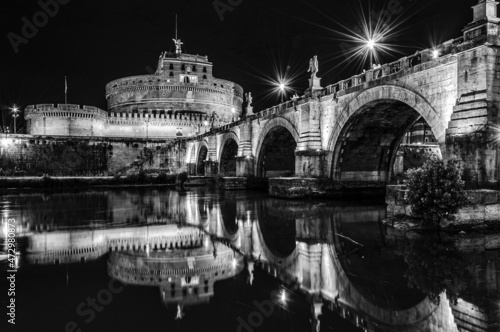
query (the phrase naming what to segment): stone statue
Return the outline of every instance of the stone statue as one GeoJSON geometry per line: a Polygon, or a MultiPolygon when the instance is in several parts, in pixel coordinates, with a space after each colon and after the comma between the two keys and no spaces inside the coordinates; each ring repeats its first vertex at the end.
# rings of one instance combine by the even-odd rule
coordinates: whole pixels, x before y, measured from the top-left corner
{"type": "Polygon", "coordinates": [[[181,45],[183,45],[183,44],[180,39],[171,39],[174,41],[176,48],[176,54],[181,54],[182,50],[181,49],[181,45]]]}
{"type": "Polygon", "coordinates": [[[247,102],[247,107],[251,107],[253,100],[251,93],[252,92],[249,92],[245,94],[245,95],[247,102]]]}
{"type": "Polygon", "coordinates": [[[295,101],[299,99],[300,98],[296,92],[291,98],[292,101],[295,101]]]}
{"type": "Polygon", "coordinates": [[[318,66],[319,68],[318,62],[316,54],[314,57],[310,59],[308,72],[311,72],[311,77],[316,77],[316,73],[318,72],[318,66]]]}
{"type": "Polygon", "coordinates": [[[211,116],[210,129],[211,131],[213,127],[214,129],[215,117],[215,111],[214,111],[211,116]]]}

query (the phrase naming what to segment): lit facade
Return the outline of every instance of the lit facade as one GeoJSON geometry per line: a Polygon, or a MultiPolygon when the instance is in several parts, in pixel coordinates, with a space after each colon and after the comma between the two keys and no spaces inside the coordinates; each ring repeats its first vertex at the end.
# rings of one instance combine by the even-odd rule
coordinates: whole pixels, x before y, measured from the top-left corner
{"type": "Polygon", "coordinates": [[[112,137],[157,139],[196,135],[205,132],[209,127],[223,125],[239,118],[242,114],[243,88],[234,82],[215,78],[212,74],[213,66],[206,56],[185,54],[180,51],[172,54],[164,52],[160,55],[156,74],[127,77],[114,80],[106,85],[107,111],[95,107],[66,104],[58,105],[47,104],[31,105],[26,108],[25,113],[28,134],[35,135],[91,137],[112,137]]]}

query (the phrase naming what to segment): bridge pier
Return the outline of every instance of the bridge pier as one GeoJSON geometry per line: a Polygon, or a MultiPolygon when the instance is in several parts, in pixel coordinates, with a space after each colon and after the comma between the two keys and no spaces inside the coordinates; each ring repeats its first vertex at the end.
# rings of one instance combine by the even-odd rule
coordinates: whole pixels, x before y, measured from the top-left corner
{"type": "Polygon", "coordinates": [[[254,171],[255,159],[253,156],[248,155],[246,156],[240,156],[236,157],[236,173],[237,177],[246,177],[254,175],[254,171]]]}
{"type": "Polygon", "coordinates": [[[324,166],[326,163],[326,153],[319,149],[315,150],[311,150],[295,151],[295,175],[303,177],[323,177],[325,173],[324,170],[324,166]]]}
{"type": "Polygon", "coordinates": [[[218,162],[210,160],[204,161],[205,175],[206,176],[208,177],[216,175],[218,172],[218,162]]]}

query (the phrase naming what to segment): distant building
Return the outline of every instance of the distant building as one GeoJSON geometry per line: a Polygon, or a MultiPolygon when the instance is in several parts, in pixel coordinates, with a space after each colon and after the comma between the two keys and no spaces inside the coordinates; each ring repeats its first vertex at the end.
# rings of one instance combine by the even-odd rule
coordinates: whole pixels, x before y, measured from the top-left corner
{"type": "Polygon", "coordinates": [[[429,125],[423,119],[419,119],[407,132],[404,137],[402,144],[430,144],[434,143],[436,145],[438,144],[436,138],[435,138],[429,125]]]}

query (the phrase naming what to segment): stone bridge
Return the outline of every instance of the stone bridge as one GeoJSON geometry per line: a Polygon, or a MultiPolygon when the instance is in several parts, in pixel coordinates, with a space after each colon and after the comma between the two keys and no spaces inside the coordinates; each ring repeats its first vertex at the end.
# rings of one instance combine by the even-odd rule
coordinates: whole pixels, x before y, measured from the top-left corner
{"type": "Polygon", "coordinates": [[[385,186],[393,175],[393,166],[397,150],[405,134],[417,120],[422,119],[429,125],[439,145],[444,159],[458,159],[469,173],[468,181],[479,184],[498,183],[500,176],[499,130],[500,72],[500,37],[498,27],[500,20],[496,14],[496,1],[480,1],[474,8],[474,20],[463,29],[463,36],[446,42],[432,49],[427,49],[323,88],[317,84],[320,79],[312,76],[310,87],[301,97],[253,114],[251,107],[247,107],[247,114],[241,120],[216,128],[212,128],[205,133],[187,140],[186,162],[190,174],[208,176],[217,173],[241,177],[253,176],[262,177],[292,176],[310,178],[329,178],[341,185],[358,187],[385,186]]]}

